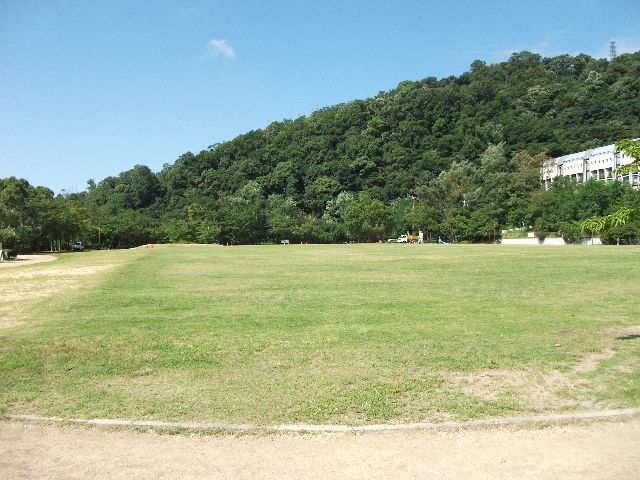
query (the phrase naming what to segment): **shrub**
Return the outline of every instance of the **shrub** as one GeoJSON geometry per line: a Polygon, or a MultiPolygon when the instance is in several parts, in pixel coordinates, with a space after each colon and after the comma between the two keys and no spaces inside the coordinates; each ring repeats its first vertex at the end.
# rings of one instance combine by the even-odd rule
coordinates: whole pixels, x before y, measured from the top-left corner
{"type": "Polygon", "coordinates": [[[569,244],[577,244],[581,243],[582,233],[580,228],[578,224],[570,222],[564,222],[559,224],[558,232],[565,242],[569,244]]]}

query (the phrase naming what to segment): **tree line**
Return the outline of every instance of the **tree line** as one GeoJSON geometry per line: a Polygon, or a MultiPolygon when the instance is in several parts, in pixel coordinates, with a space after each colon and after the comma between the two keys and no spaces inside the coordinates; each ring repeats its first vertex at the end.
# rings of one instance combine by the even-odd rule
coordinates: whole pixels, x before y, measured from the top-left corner
{"type": "MultiPolygon", "coordinates": [[[[640,53],[621,55],[612,61],[582,55],[545,58],[527,51],[513,54],[508,61],[492,65],[476,60],[463,75],[402,82],[394,89],[369,98],[325,108],[297,119],[276,122],[195,154],[188,152],[156,174],[143,164],[99,182],[87,181],[87,191],[55,196],[48,188],[31,186],[24,180],[9,178],[0,181],[0,240],[20,250],[57,249],[76,239],[93,246],[125,247],[154,242],[247,243],[275,242],[280,240],[320,242],[371,241],[394,237],[403,232],[423,230],[430,237],[455,241],[488,242],[499,236],[501,229],[530,226],[543,233],[558,232],[568,239],[577,238],[584,219],[611,214],[623,206],[638,205],[638,192],[617,183],[586,182],[583,186],[561,180],[546,192],[540,183],[539,169],[544,159],[640,136],[640,53]]],[[[624,242],[638,237],[631,221],[619,227],[624,242]]]]}

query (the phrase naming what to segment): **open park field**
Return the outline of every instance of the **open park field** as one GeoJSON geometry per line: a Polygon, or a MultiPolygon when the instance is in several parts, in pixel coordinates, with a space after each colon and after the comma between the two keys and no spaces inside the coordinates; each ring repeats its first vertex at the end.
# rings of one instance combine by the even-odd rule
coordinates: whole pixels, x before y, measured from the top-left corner
{"type": "Polygon", "coordinates": [[[170,246],[60,255],[56,261],[0,270],[0,413],[83,418],[120,418],[177,421],[213,421],[266,425],[282,423],[361,424],[478,419],[489,417],[640,406],[640,249],[633,247],[545,247],[368,244],[364,245],[213,246],[170,246]]]}

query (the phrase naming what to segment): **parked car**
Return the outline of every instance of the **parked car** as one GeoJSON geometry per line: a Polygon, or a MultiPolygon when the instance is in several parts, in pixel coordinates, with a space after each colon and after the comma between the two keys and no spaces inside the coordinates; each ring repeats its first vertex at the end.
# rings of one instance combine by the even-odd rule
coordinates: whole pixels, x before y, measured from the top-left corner
{"type": "Polygon", "coordinates": [[[71,245],[71,250],[74,251],[83,251],[85,248],[84,244],[78,240],[71,245]]]}

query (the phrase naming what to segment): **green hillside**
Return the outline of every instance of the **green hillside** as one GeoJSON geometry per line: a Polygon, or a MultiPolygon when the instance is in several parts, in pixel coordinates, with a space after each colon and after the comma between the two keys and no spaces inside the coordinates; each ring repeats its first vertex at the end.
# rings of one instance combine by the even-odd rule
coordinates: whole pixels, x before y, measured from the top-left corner
{"type": "Polygon", "coordinates": [[[584,55],[547,58],[527,52],[513,54],[509,60],[492,66],[476,60],[463,75],[401,82],[395,89],[369,98],[329,107],[297,119],[279,121],[194,154],[188,152],[157,174],[140,165],[95,184],[92,180],[87,191],[57,200],[45,188],[38,192],[13,178],[0,181],[0,193],[9,199],[0,215],[4,228],[21,229],[17,234],[22,248],[46,248],[56,239],[63,244],[79,237],[95,245],[127,246],[148,242],[251,243],[287,240],[320,242],[375,241],[409,230],[426,229],[432,238],[442,237],[452,241],[490,241],[501,228],[530,225],[544,231],[563,231],[575,238],[577,221],[612,211],[623,203],[636,205],[639,195],[618,184],[577,186],[561,183],[548,193],[541,190],[537,171],[545,155],[556,156],[640,136],[640,52],[618,56],[613,62],[584,55]],[[36,217],[49,207],[68,212],[66,225],[54,225],[36,217]],[[19,201],[4,192],[8,190],[24,197],[19,201]],[[20,207],[25,211],[19,223],[15,214],[20,207]],[[28,210],[30,201],[39,207],[28,210]]]}

